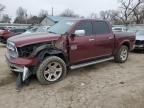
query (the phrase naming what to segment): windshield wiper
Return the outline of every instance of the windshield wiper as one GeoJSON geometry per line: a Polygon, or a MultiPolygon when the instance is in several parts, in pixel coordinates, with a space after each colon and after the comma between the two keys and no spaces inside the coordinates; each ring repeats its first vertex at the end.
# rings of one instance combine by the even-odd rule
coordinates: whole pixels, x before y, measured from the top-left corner
{"type": "Polygon", "coordinates": [[[51,31],[47,31],[50,33],[57,34],[57,33],[51,31]]]}

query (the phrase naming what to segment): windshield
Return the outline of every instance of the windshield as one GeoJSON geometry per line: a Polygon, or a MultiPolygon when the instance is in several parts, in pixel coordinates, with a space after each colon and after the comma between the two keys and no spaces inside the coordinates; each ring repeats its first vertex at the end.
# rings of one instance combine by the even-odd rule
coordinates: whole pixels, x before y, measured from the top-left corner
{"type": "Polygon", "coordinates": [[[50,33],[61,34],[65,34],[76,22],[76,20],[64,20],[62,21],[61,21],[53,26],[47,31],[50,33]]]}
{"type": "Polygon", "coordinates": [[[144,31],[139,31],[135,34],[137,35],[144,36],[144,31]]]}
{"type": "Polygon", "coordinates": [[[33,28],[29,29],[25,32],[31,32],[31,33],[36,31],[38,29],[36,28],[33,28]]]}
{"type": "Polygon", "coordinates": [[[49,27],[47,27],[41,26],[43,27],[39,27],[36,31],[37,32],[47,32],[49,27]]]}

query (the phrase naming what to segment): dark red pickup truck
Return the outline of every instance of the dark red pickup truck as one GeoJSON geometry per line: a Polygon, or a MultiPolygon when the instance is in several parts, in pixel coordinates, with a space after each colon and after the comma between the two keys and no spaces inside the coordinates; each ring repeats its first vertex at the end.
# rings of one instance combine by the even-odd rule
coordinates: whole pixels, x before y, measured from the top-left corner
{"type": "Polygon", "coordinates": [[[30,34],[22,36],[17,36],[9,38],[7,42],[7,50],[6,58],[11,71],[18,72],[22,74],[21,78],[23,82],[32,74],[36,74],[37,78],[41,84],[49,84],[53,83],[62,79],[66,76],[67,70],[74,69],[94,64],[103,62],[114,59],[117,62],[122,63],[127,60],[129,51],[133,49],[135,44],[135,34],[127,33],[113,33],[111,26],[107,21],[98,20],[84,19],[74,19],[70,20],[64,20],[58,23],[49,29],[48,33],[38,33],[30,34]]]}

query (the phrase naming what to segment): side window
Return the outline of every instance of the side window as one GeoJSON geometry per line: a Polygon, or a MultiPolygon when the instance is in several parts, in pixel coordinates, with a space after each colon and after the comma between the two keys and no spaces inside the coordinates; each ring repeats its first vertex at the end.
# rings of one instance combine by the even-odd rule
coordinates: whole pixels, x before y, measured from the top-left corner
{"type": "Polygon", "coordinates": [[[21,32],[21,29],[17,29],[16,31],[17,33],[21,32]]]}
{"type": "Polygon", "coordinates": [[[75,30],[85,30],[86,35],[91,35],[92,33],[92,23],[90,22],[81,22],[76,28],[75,30]]]}
{"type": "Polygon", "coordinates": [[[15,28],[14,30],[9,30],[12,32],[16,32],[15,28]]]}
{"type": "Polygon", "coordinates": [[[24,29],[16,29],[16,33],[26,32],[25,31],[24,29]]]}
{"type": "Polygon", "coordinates": [[[106,22],[101,21],[97,21],[93,23],[93,33],[96,34],[103,34],[110,33],[109,27],[106,22]]]}
{"type": "Polygon", "coordinates": [[[19,31],[19,29],[16,29],[16,33],[20,32],[19,31]]]}
{"type": "Polygon", "coordinates": [[[12,30],[16,33],[18,32],[18,29],[16,29],[12,30]]]}
{"type": "Polygon", "coordinates": [[[25,32],[26,30],[25,29],[21,29],[20,32],[25,32]]]}

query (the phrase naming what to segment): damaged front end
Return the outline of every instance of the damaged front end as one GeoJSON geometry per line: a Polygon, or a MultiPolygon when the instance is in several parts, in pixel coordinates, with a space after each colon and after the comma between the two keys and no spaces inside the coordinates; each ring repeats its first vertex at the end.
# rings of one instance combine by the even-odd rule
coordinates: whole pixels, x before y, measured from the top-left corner
{"type": "Polygon", "coordinates": [[[17,78],[16,85],[19,87],[20,86],[27,81],[28,81],[30,76],[36,73],[35,70],[43,57],[44,56],[38,56],[39,52],[40,52],[45,49],[47,48],[51,48],[55,47],[55,43],[54,45],[53,41],[49,42],[39,43],[28,45],[17,47],[16,46],[13,42],[9,41],[7,41],[7,50],[6,57],[7,63],[10,68],[10,70],[19,74],[17,78]]]}
{"type": "Polygon", "coordinates": [[[10,70],[10,71],[18,73],[17,80],[16,81],[16,85],[17,89],[20,89],[24,83],[28,83],[29,79],[29,78],[32,74],[32,73],[29,69],[29,68],[25,66],[21,67],[23,66],[16,66],[18,65],[8,63],[10,70]]]}
{"type": "Polygon", "coordinates": [[[35,59],[33,58],[29,58],[25,57],[29,55],[26,55],[22,57],[20,53],[19,55],[20,51],[19,53],[18,48],[16,48],[15,44],[11,42],[7,42],[7,47],[6,60],[9,67],[12,72],[15,72],[19,74],[17,80],[17,87],[20,87],[22,84],[23,83],[27,81],[28,79],[33,73],[32,73],[30,68],[36,64],[39,62],[35,59]]]}
{"type": "Polygon", "coordinates": [[[24,66],[16,66],[18,65],[8,63],[9,66],[11,71],[14,72],[21,73],[22,75],[22,81],[25,82],[29,77],[32,73],[30,71],[28,67],[24,66]]]}

